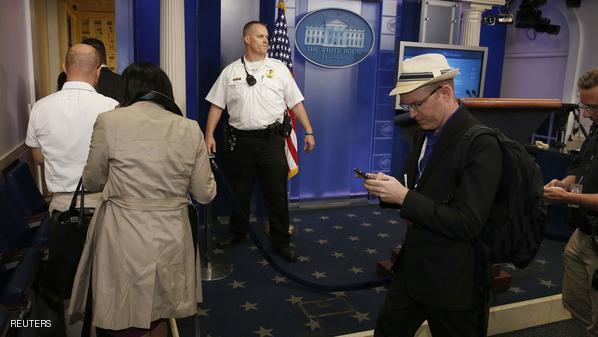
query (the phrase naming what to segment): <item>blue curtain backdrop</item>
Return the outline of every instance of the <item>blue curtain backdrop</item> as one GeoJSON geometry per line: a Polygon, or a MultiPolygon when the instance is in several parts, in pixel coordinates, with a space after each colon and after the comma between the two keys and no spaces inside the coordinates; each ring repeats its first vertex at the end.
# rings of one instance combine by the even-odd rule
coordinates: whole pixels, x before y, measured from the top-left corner
{"type": "MultiPolygon", "coordinates": [[[[316,134],[316,150],[309,154],[300,153],[299,175],[291,181],[290,198],[302,200],[347,197],[365,192],[359,181],[353,177],[352,168],[357,167],[369,171],[371,167],[372,140],[378,59],[380,12],[381,2],[362,2],[360,15],[373,27],[375,38],[373,52],[358,64],[347,68],[333,69],[317,66],[306,60],[296,50],[295,55],[295,78],[306,99],[305,105],[316,134]]],[[[309,2],[319,0],[296,0],[296,23],[307,13],[309,2]]],[[[328,7],[345,8],[344,1],[337,1],[337,5],[328,7]]],[[[299,133],[299,145],[303,140],[303,135],[299,133]]]]}

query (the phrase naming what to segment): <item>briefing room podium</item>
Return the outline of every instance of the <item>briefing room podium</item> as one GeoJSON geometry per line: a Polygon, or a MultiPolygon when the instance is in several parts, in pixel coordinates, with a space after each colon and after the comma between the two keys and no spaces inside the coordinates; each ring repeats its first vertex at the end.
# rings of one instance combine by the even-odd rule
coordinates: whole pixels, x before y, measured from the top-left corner
{"type": "MultiPolygon", "coordinates": [[[[488,126],[499,129],[510,138],[524,145],[529,144],[529,139],[550,115],[560,113],[566,113],[571,109],[571,105],[563,104],[558,99],[532,99],[510,98],[467,98],[460,100],[479,121],[488,126]]],[[[396,125],[400,128],[400,134],[402,139],[409,142],[413,139],[413,135],[417,129],[417,123],[409,117],[409,113],[403,113],[396,116],[394,120],[396,125]]],[[[494,268],[494,274],[493,289],[497,292],[506,291],[511,287],[512,277],[497,264],[494,268]]],[[[391,254],[391,260],[377,262],[377,271],[379,276],[391,274],[391,268],[400,250],[395,248],[391,254]]],[[[527,151],[536,157],[540,150],[527,151]]],[[[393,176],[402,177],[402,172],[392,172],[393,176]]],[[[545,169],[541,167],[546,180],[545,169]]],[[[562,219],[562,214],[559,214],[559,219],[562,219]]]]}

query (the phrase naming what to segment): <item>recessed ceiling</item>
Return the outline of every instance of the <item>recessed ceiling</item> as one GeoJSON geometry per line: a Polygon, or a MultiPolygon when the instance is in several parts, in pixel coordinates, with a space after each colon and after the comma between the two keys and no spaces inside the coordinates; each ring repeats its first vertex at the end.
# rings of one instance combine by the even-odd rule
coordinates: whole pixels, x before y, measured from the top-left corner
{"type": "Polygon", "coordinates": [[[115,0],[71,0],[71,3],[77,7],[77,11],[96,12],[106,12],[115,13],[115,0]]]}

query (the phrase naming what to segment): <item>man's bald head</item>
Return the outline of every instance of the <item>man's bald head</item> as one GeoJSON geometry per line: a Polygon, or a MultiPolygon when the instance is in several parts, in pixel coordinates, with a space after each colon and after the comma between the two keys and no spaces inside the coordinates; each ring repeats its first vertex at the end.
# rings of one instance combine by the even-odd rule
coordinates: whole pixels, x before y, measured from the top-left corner
{"type": "Polygon", "coordinates": [[[86,82],[92,85],[95,85],[98,74],[98,69],[100,65],[100,56],[98,51],[90,45],[84,44],[77,44],[68,49],[64,66],[64,70],[67,75],[67,81],[81,81],[86,82]]]}

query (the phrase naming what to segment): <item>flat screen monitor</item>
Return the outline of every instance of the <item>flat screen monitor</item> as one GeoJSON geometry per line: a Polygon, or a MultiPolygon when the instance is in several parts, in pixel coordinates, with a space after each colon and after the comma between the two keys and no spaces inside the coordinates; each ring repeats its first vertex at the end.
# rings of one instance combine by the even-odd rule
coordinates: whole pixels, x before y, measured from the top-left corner
{"type": "Polygon", "coordinates": [[[398,60],[402,60],[426,53],[436,53],[443,54],[447,59],[450,66],[454,68],[459,68],[460,73],[455,79],[455,96],[458,98],[479,97],[483,97],[483,93],[487,58],[487,47],[478,47],[443,44],[437,44],[401,41],[400,43],[398,60]]]}

